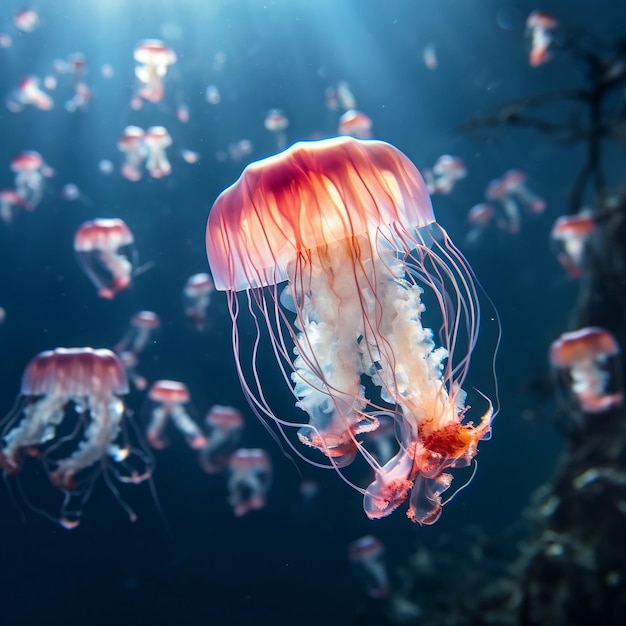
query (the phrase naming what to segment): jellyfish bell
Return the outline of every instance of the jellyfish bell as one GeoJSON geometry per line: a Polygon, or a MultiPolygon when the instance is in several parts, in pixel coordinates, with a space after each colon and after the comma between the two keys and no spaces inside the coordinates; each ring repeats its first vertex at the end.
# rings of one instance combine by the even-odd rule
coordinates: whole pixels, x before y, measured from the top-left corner
{"type": "Polygon", "coordinates": [[[207,253],[216,289],[226,290],[233,323],[233,344],[243,390],[258,417],[272,419],[289,444],[304,459],[300,443],[327,456],[327,466],[342,472],[359,455],[372,467],[375,477],[368,489],[354,488],[363,493],[367,516],[375,519],[389,514],[410,496],[409,517],[421,523],[432,523],[442,509],[441,495],[452,479],[445,469],[470,465],[480,440],[489,437],[492,415],[491,402],[477,424],[466,421],[464,382],[478,335],[479,303],[471,269],[435,219],[425,183],[413,163],[401,152],[386,142],[341,137],[297,143],[282,153],[248,165],[239,180],[219,196],[210,212],[207,228],[207,253]],[[266,340],[276,356],[283,377],[308,421],[288,421],[274,414],[266,396],[259,354],[266,340]],[[378,429],[380,412],[393,417],[399,445],[396,454],[382,466],[360,440],[360,434],[378,429]],[[257,329],[250,365],[243,365],[244,343],[243,310],[237,291],[243,291],[257,329]],[[421,324],[427,301],[438,314],[439,337],[421,324]],[[297,427],[297,441],[292,441],[286,430],[297,427]],[[265,322],[268,333],[260,332],[260,322],[265,322]]]}

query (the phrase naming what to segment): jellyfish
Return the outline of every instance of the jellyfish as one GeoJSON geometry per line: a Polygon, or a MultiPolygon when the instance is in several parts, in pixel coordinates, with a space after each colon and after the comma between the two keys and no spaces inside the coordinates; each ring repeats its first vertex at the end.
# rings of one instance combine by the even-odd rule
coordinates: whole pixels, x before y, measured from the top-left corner
{"type": "Polygon", "coordinates": [[[128,378],[133,385],[137,390],[142,391],[147,388],[147,379],[139,373],[137,368],[139,363],[137,354],[129,350],[123,350],[117,354],[125,369],[128,378]]]}
{"type": "Polygon", "coordinates": [[[200,464],[205,471],[210,474],[220,473],[226,469],[232,455],[238,447],[244,424],[244,420],[241,412],[231,406],[214,405],[205,417],[206,444],[200,451],[200,464]]]}
{"type": "Polygon", "coordinates": [[[375,537],[371,535],[367,535],[350,543],[348,547],[349,559],[355,569],[357,576],[362,580],[368,595],[372,598],[384,598],[388,596],[390,592],[390,584],[384,557],[385,550],[383,544],[375,537]]]}
{"type": "Polygon", "coordinates": [[[228,480],[229,502],[236,517],[240,517],[254,510],[265,507],[267,495],[272,483],[272,464],[269,456],[263,449],[239,449],[231,456],[229,463],[229,476],[228,480]]]}
{"type": "Polygon", "coordinates": [[[214,290],[213,282],[209,274],[205,273],[199,273],[191,276],[186,283],[183,292],[185,314],[197,330],[202,330],[205,328],[207,319],[207,309],[209,305],[211,294],[214,290]]]}
{"type": "Polygon", "coordinates": [[[168,444],[163,432],[170,418],[175,426],[185,437],[188,445],[193,449],[202,449],[206,444],[206,440],[199,427],[193,420],[184,406],[190,402],[190,396],[187,386],[181,382],[169,380],[158,380],[149,388],[148,396],[154,405],[151,411],[151,419],[147,429],[146,436],[148,441],[152,447],[159,449],[165,448],[168,444]]]}
{"type": "Polygon", "coordinates": [[[30,33],[37,29],[40,22],[38,13],[32,9],[23,9],[16,12],[14,16],[14,24],[19,30],[26,33],[30,33]]]}
{"type": "Polygon", "coordinates": [[[118,149],[126,155],[125,161],[121,170],[122,175],[127,179],[133,182],[139,181],[142,175],[141,170],[143,162],[146,156],[146,149],[144,143],[145,131],[137,126],[130,125],[125,128],[117,144],[118,149]]]}
{"type": "Polygon", "coordinates": [[[604,329],[596,327],[587,327],[575,331],[564,333],[550,345],[550,365],[555,369],[568,371],[571,391],[574,395],[581,410],[587,413],[601,413],[622,405],[623,395],[621,388],[621,376],[615,375],[611,377],[610,363],[614,364],[614,371],[618,370],[620,347],[613,335],[604,329]]]}
{"type": "Polygon", "coordinates": [[[164,93],[163,80],[167,73],[168,67],[176,62],[177,58],[175,52],[162,41],[157,39],[146,39],[138,43],[134,51],[134,59],[138,64],[135,69],[135,74],[141,85],[137,95],[142,99],[154,103],[158,103],[163,99],[164,93]]]}
{"type": "Polygon", "coordinates": [[[130,287],[133,273],[133,263],[130,259],[136,255],[133,248],[134,236],[124,221],[118,218],[108,219],[99,218],[83,223],[76,232],[74,239],[74,248],[81,268],[98,290],[98,295],[103,298],[112,299],[121,291],[130,287]]]}
{"type": "Polygon", "coordinates": [[[115,347],[116,352],[120,352],[128,349],[136,355],[142,352],[150,341],[153,336],[155,330],[159,328],[161,324],[160,318],[155,312],[146,310],[135,313],[132,317],[130,323],[130,328],[124,337],[115,347]]]}
{"type": "Polygon", "coordinates": [[[24,201],[21,195],[15,189],[4,189],[0,191],[0,219],[7,224],[11,223],[15,215],[15,211],[24,205],[24,201]]]}
{"type": "Polygon", "coordinates": [[[44,171],[45,165],[43,157],[39,152],[31,150],[27,150],[18,154],[11,162],[11,169],[15,174],[15,185],[17,192],[22,199],[25,210],[34,210],[43,198],[44,186],[44,171]]]}
{"type": "Polygon", "coordinates": [[[0,465],[6,475],[16,475],[21,472],[26,456],[40,458],[49,475],[52,485],[65,493],[60,516],[57,520],[65,529],[73,529],[79,524],[83,506],[93,490],[93,481],[104,471],[107,484],[133,520],[137,517],[120,498],[117,490],[110,479],[110,473],[121,482],[138,484],[150,476],[152,469],[150,458],[139,449],[133,448],[127,438],[125,424],[125,408],[122,397],[128,393],[128,384],[123,365],[111,350],[86,348],[59,348],[40,353],[26,366],[21,385],[21,402],[16,410],[5,420],[0,451],[0,465]]]}
{"type": "Polygon", "coordinates": [[[526,34],[530,39],[530,45],[529,64],[533,67],[539,66],[551,60],[552,56],[548,49],[554,39],[552,33],[558,26],[558,22],[555,17],[546,12],[538,10],[534,10],[529,15],[526,22],[526,34]]]}
{"type": "Polygon", "coordinates": [[[146,168],[153,178],[161,178],[171,173],[171,166],[167,157],[165,150],[173,142],[166,128],[162,126],[153,126],[146,130],[144,138],[144,145],[147,153],[146,168]]]}
{"type": "Polygon", "coordinates": [[[432,70],[436,70],[439,64],[436,49],[434,44],[430,43],[424,47],[422,55],[424,64],[427,69],[432,70]]]}
{"type": "Polygon", "coordinates": [[[409,498],[409,518],[420,523],[434,523],[442,511],[441,495],[450,485],[452,477],[446,470],[471,465],[479,441],[490,437],[493,410],[490,401],[477,423],[468,421],[463,386],[479,333],[479,301],[470,267],[435,219],[424,181],[411,161],[395,147],[381,141],[339,137],[298,143],[282,153],[248,165],[239,180],[217,198],[207,223],[207,253],[216,289],[226,290],[233,323],[233,344],[239,376],[250,405],[259,417],[272,420],[292,448],[311,463],[320,464],[302,454],[302,444],[327,457],[327,466],[339,471],[348,483],[344,470],[359,454],[374,470],[374,480],[366,489],[351,485],[364,495],[365,513],[373,520],[390,514],[409,498]],[[292,422],[274,414],[264,388],[268,367],[260,356],[265,346],[272,350],[301,412],[292,422]],[[358,436],[378,428],[382,414],[393,418],[399,450],[385,465],[379,464],[358,436]],[[258,334],[249,348],[243,323],[245,307],[250,310],[258,334]],[[438,336],[421,324],[427,301],[437,317],[438,336]],[[297,442],[288,436],[289,427],[297,428],[297,442]],[[252,359],[245,365],[244,356],[249,349],[252,359]]]}
{"type": "Polygon", "coordinates": [[[353,137],[365,139],[371,137],[372,122],[371,118],[364,113],[354,109],[349,109],[340,116],[337,134],[344,135],[348,135],[353,137]]]}
{"type": "Polygon", "coordinates": [[[266,129],[274,134],[276,138],[276,144],[278,149],[281,150],[285,148],[287,141],[287,136],[285,132],[289,125],[289,120],[281,109],[271,109],[266,114],[264,121],[264,125],[266,129]]]}
{"type": "Polygon", "coordinates": [[[206,100],[209,104],[216,105],[221,101],[221,96],[218,87],[212,84],[211,84],[206,87],[205,96],[206,100]]]}
{"type": "Polygon", "coordinates": [[[498,202],[502,204],[507,223],[502,227],[510,233],[515,234],[520,232],[521,228],[521,217],[519,208],[517,204],[506,188],[501,179],[493,179],[488,184],[485,190],[485,195],[486,199],[498,202]]]}
{"type": "Polygon", "coordinates": [[[433,167],[432,171],[435,177],[434,185],[436,193],[449,194],[453,189],[457,181],[461,180],[467,176],[467,168],[461,158],[449,155],[443,155],[438,158],[433,167]]]}
{"type": "Polygon", "coordinates": [[[9,97],[7,101],[7,108],[12,112],[18,113],[27,105],[31,105],[41,110],[47,111],[53,108],[53,99],[45,92],[40,87],[40,81],[38,77],[30,75],[22,78],[19,82],[17,88],[9,97]]]}
{"type": "Polygon", "coordinates": [[[337,83],[336,91],[336,95],[340,105],[342,109],[346,111],[355,110],[357,106],[356,99],[351,90],[347,82],[342,80],[337,83]]]}
{"type": "Polygon", "coordinates": [[[546,207],[546,202],[527,187],[526,183],[527,175],[524,171],[517,169],[510,169],[502,177],[501,181],[506,193],[513,196],[531,213],[541,213],[545,211],[546,207]]]}
{"type": "Polygon", "coordinates": [[[495,212],[494,208],[491,204],[485,203],[480,203],[473,206],[469,211],[467,217],[467,222],[471,227],[466,236],[465,240],[468,245],[478,241],[487,227],[493,219],[495,212]]]}
{"type": "Polygon", "coordinates": [[[595,231],[596,227],[595,221],[589,212],[581,212],[580,214],[560,216],[554,223],[551,233],[551,239],[558,245],[560,250],[557,254],[558,261],[566,270],[571,278],[580,278],[583,264],[586,242],[595,231]]]}

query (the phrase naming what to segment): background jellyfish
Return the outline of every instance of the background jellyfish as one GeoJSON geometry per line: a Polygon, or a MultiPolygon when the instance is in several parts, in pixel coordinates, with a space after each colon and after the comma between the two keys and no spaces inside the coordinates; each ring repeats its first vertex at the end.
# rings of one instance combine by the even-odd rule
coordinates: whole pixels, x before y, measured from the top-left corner
{"type": "Polygon", "coordinates": [[[69,530],[80,524],[83,507],[93,488],[93,482],[102,472],[110,489],[134,521],[136,515],[120,498],[118,491],[110,479],[110,473],[123,483],[139,483],[151,475],[151,461],[141,450],[130,445],[124,429],[125,406],[120,396],[128,394],[128,384],[124,366],[113,352],[105,349],[79,348],[59,348],[38,354],[29,364],[24,372],[20,391],[22,399],[18,409],[6,418],[3,429],[0,453],[0,464],[6,476],[20,474],[26,456],[40,457],[53,485],[65,493],[59,519],[49,516],[69,530]]]}
{"type": "MultiPolygon", "coordinates": [[[[490,437],[491,403],[477,423],[467,422],[463,386],[478,333],[479,303],[470,270],[441,227],[436,224],[423,178],[406,156],[388,143],[344,137],[296,144],[283,153],[249,165],[239,180],[216,199],[207,224],[207,252],[216,288],[226,290],[234,323],[233,343],[243,389],[259,417],[272,419],[284,435],[288,426],[296,427],[300,443],[320,451],[339,472],[359,455],[374,469],[375,478],[366,490],[353,486],[364,494],[364,509],[370,518],[386,517],[410,496],[408,516],[419,523],[434,523],[441,513],[441,493],[449,487],[452,477],[446,470],[469,465],[476,454],[478,441],[490,437]],[[267,402],[257,361],[261,331],[253,347],[250,371],[241,364],[239,317],[242,309],[235,292],[243,289],[258,330],[263,321],[269,332],[269,341],[299,407],[308,415],[308,423],[291,423],[276,415],[267,402]],[[358,437],[379,427],[379,415],[389,415],[395,421],[398,451],[382,466],[358,437]],[[439,337],[420,322],[425,309],[422,294],[427,290],[438,314],[439,337]],[[364,387],[362,377],[373,383],[364,387]]],[[[286,439],[300,455],[298,446],[286,439]]]]}
{"type": "Polygon", "coordinates": [[[234,452],[238,447],[244,425],[244,418],[240,411],[231,406],[214,405],[205,417],[206,445],[201,449],[199,458],[201,466],[207,473],[212,474],[221,472],[228,466],[229,460],[234,452]]]}
{"type": "Polygon", "coordinates": [[[263,508],[266,503],[266,498],[272,482],[272,466],[270,457],[264,450],[257,448],[253,449],[237,449],[230,459],[228,467],[229,471],[228,485],[229,495],[228,501],[237,517],[243,516],[251,511],[263,508]]]}
{"type": "Polygon", "coordinates": [[[112,299],[120,291],[129,287],[131,283],[133,270],[133,264],[129,257],[134,257],[134,236],[124,221],[118,218],[113,219],[96,219],[83,223],[76,232],[74,240],[74,249],[82,269],[98,289],[98,295],[103,298],[112,299]]]}
{"type": "Polygon", "coordinates": [[[375,536],[367,535],[350,543],[348,547],[348,555],[357,575],[362,582],[369,596],[373,598],[384,598],[389,595],[391,588],[384,557],[385,549],[383,544],[375,536]]]}

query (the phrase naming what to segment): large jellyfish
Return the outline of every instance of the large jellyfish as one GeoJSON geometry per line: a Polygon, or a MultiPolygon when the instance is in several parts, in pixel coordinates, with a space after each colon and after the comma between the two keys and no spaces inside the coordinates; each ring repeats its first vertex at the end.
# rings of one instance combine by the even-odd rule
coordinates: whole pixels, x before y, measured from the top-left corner
{"type": "MultiPolygon", "coordinates": [[[[217,198],[207,224],[207,252],[216,288],[227,291],[233,325],[233,345],[243,389],[258,416],[272,419],[285,436],[288,427],[297,426],[299,443],[319,450],[348,482],[344,468],[359,455],[374,469],[375,477],[366,489],[352,485],[364,495],[364,508],[369,518],[386,517],[410,496],[408,517],[421,524],[435,523],[442,510],[441,495],[453,480],[447,469],[470,466],[480,440],[490,437],[493,409],[485,397],[486,410],[476,423],[466,421],[464,384],[478,335],[479,303],[470,268],[435,219],[424,181],[411,161],[395,147],[380,141],[340,137],[296,144],[284,152],[247,166],[240,179],[217,198]],[[276,415],[270,407],[264,381],[270,381],[266,363],[261,367],[260,352],[267,338],[300,409],[308,416],[308,423],[294,423],[276,415]],[[398,445],[394,456],[383,465],[369,451],[358,435],[378,428],[381,415],[393,417],[398,445]],[[250,347],[251,365],[242,364],[248,333],[242,310],[247,305],[257,329],[257,338],[250,347]],[[421,324],[427,302],[437,314],[438,336],[421,324]],[[246,291],[241,300],[236,292],[246,291]]],[[[285,437],[295,451],[300,446],[285,437]]]]}
{"type": "Polygon", "coordinates": [[[108,486],[134,521],[136,515],[121,499],[118,491],[111,481],[109,471],[121,482],[138,483],[149,477],[152,469],[150,457],[130,445],[124,424],[125,408],[122,396],[128,393],[128,384],[124,367],[116,355],[108,349],[76,348],[59,348],[39,353],[27,366],[23,376],[20,391],[22,399],[18,409],[5,420],[0,451],[0,466],[8,476],[20,473],[26,456],[40,458],[49,474],[50,482],[65,493],[60,518],[53,518],[69,530],[79,525],[83,506],[93,490],[93,481],[103,470],[108,486]]]}

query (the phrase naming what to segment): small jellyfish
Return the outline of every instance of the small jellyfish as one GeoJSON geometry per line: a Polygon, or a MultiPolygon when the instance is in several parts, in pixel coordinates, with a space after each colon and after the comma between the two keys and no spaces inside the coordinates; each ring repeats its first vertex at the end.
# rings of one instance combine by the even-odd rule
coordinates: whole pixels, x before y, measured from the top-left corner
{"type": "Polygon", "coordinates": [[[6,314],[6,310],[2,307],[0,307],[0,325],[4,324],[4,323],[6,320],[7,315],[6,314]]]}
{"type": "Polygon", "coordinates": [[[467,167],[461,158],[449,155],[442,155],[437,160],[433,166],[432,171],[435,177],[434,184],[434,191],[438,193],[447,194],[451,192],[458,181],[464,179],[467,175],[467,167]]]}
{"type": "Polygon", "coordinates": [[[546,207],[546,202],[529,189],[526,183],[527,179],[527,175],[524,171],[517,169],[510,169],[502,176],[501,181],[506,193],[515,197],[525,209],[532,213],[536,214],[545,212],[546,207]]]}
{"type": "Polygon", "coordinates": [[[43,111],[47,111],[53,108],[54,102],[50,95],[43,91],[40,87],[40,79],[36,76],[29,75],[22,78],[19,82],[17,88],[9,97],[7,101],[7,108],[13,112],[20,112],[24,106],[31,105],[43,111]]]}
{"type": "Polygon", "coordinates": [[[114,166],[112,161],[107,159],[103,159],[98,162],[98,171],[103,175],[108,175],[114,172],[114,166]]]}
{"type": "Polygon", "coordinates": [[[201,154],[199,152],[188,149],[182,149],[180,152],[181,157],[186,163],[191,164],[195,164],[199,162],[201,158],[201,154]]]}
{"type": "Polygon", "coordinates": [[[212,105],[217,105],[221,100],[221,96],[218,87],[212,84],[207,86],[205,93],[205,97],[207,102],[212,105]]]}
{"type": "Polygon", "coordinates": [[[470,226],[470,230],[466,234],[465,242],[468,244],[472,244],[477,242],[493,219],[495,214],[495,209],[491,204],[485,203],[479,203],[470,208],[467,217],[467,221],[470,226]]]}
{"type": "Polygon", "coordinates": [[[281,109],[270,109],[266,114],[264,121],[264,125],[266,129],[274,134],[276,138],[277,149],[281,150],[285,148],[287,141],[287,136],[285,132],[289,125],[289,120],[281,109]]]}
{"type": "Polygon", "coordinates": [[[239,445],[244,424],[244,418],[240,411],[230,406],[214,405],[207,414],[205,420],[206,445],[200,451],[199,459],[201,467],[209,474],[215,474],[224,471],[227,467],[231,457],[239,445]]]}
{"type": "Polygon", "coordinates": [[[40,22],[38,13],[32,9],[23,9],[16,12],[14,16],[14,23],[18,30],[29,34],[38,28],[40,22]]]}
{"type": "Polygon", "coordinates": [[[548,13],[540,10],[535,10],[530,13],[526,22],[526,35],[530,40],[530,45],[529,64],[533,67],[537,67],[551,60],[552,56],[548,49],[554,39],[552,33],[558,26],[558,22],[555,17],[548,13]]]}
{"type": "Polygon", "coordinates": [[[133,315],[130,322],[130,328],[124,337],[115,347],[116,352],[120,352],[128,349],[136,355],[140,354],[151,340],[155,331],[159,328],[161,324],[159,316],[154,311],[142,310],[133,315]]]}
{"type": "Polygon", "coordinates": [[[425,46],[423,50],[423,61],[426,68],[430,70],[435,70],[438,66],[438,60],[435,47],[432,43],[425,46]]]}
{"type": "Polygon", "coordinates": [[[572,279],[580,278],[583,265],[586,242],[596,229],[596,223],[589,212],[581,212],[580,214],[560,216],[554,223],[551,233],[551,240],[560,247],[557,255],[558,261],[572,279]]]}
{"type": "Polygon", "coordinates": [[[44,178],[45,164],[42,156],[38,151],[28,150],[22,152],[12,159],[11,164],[11,169],[15,174],[15,183],[16,191],[22,199],[25,210],[31,210],[35,209],[42,199],[44,190],[44,178]]]}
{"type": "Polygon", "coordinates": [[[171,173],[171,166],[167,157],[165,149],[172,144],[172,140],[166,128],[162,126],[153,126],[146,130],[144,138],[144,143],[147,153],[146,168],[153,178],[161,178],[167,176],[171,173]]]}
{"type": "Polygon", "coordinates": [[[105,349],[86,348],[59,348],[40,353],[26,366],[21,385],[21,401],[15,411],[5,420],[0,451],[0,465],[7,476],[19,474],[27,456],[40,458],[53,486],[65,492],[60,518],[52,518],[68,530],[79,525],[83,507],[93,490],[93,483],[101,473],[105,473],[107,485],[134,522],[136,515],[120,498],[119,493],[111,481],[111,475],[121,482],[137,484],[151,476],[152,468],[150,457],[133,447],[126,437],[124,395],[128,394],[128,383],[123,365],[114,353],[105,349]]]}
{"type": "Polygon", "coordinates": [[[339,107],[339,100],[337,94],[337,90],[332,86],[326,88],[324,94],[325,98],[325,102],[326,108],[330,111],[337,111],[339,107]]]}
{"type": "Polygon", "coordinates": [[[339,135],[347,135],[358,138],[365,139],[371,137],[372,123],[371,118],[364,113],[354,109],[350,109],[343,113],[339,119],[338,132],[339,135]]]}
{"type": "Polygon", "coordinates": [[[144,391],[147,387],[147,381],[145,377],[140,374],[137,369],[138,367],[138,356],[133,352],[129,350],[125,350],[118,353],[117,354],[125,369],[128,378],[138,391],[144,391]]]}
{"type": "Polygon", "coordinates": [[[5,49],[11,47],[13,44],[13,40],[11,36],[7,33],[5,32],[0,32],[0,49],[5,49]]]}
{"type": "Polygon", "coordinates": [[[101,66],[101,75],[106,79],[111,79],[116,74],[112,65],[108,63],[106,63],[101,66]]]}
{"type": "Polygon", "coordinates": [[[91,200],[81,192],[80,188],[74,183],[66,183],[61,189],[61,195],[62,199],[68,202],[76,202],[90,208],[94,205],[91,200]]]}
{"type": "Polygon", "coordinates": [[[253,149],[253,146],[250,140],[246,139],[242,139],[228,144],[228,156],[231,160],[236,162],[240,161],[251,154],[253,149]]]}
{"type": "Polygon", "coordinates": [[[389,578],[384,558],[385,550],[383,545],[375,536],[367,535],[350,543],[348,548],[349,559],[353,566],[358,577],[362,582],[368,595],[376,599],[388,597],[390,592],[389,578]]]}
{"type": "Polygon", "coordinates": [[[587,413],[601,413],[622,405],[623,401],[623,391],[617,388],[622,384],[619,368],[620,347],[613,335],[604,329],[596,327],[587,327],[575,331],[564,333],[551,344],[549,357],[551,366],[557,370],[567,373],[569,386],[581,410],[587,413]],[[611,377],[611,365],[615,375],[611,377]]]}
{"type": "Polygon", "coordinates": [[[131,125],[125,128],[117,144],[118,149],[126,155],[124,164],[121,169],[122,176],[133,182],[140,180],[142,176],[142,166],[146,156],[146,149],[144,143],[145,131],[139,127],[131,125]]]}
{"type": "Polygon", "coordinates": [[[165,448],[169,441],[165,438],[164,431],[170,419],[178,430],[184,435],[187,443],[193,449],[202,449],[206,444],[206,439],[199,427],[191,417],[185,406],[190,402],[190,396],[187,386],[181,382],[169,380],[160,380],[153,383],[148,392],[148,397],[153,404],[151,411],[151,418],[146,433],[147,440],[152,447],[159,449],[165,448]]]}
{"type": "Polygon", "coordinates": [[[251,511],[263,508],[266,504],[266,498],[272,482],[272,466],[270,457],[263,449],[237,449],[230,459],[228,468],[229,472],[228,485],[229,496],[228,500],[236,517],[243,516],[251,511]]]}
{"type": "Polygon", "coordinates": [[[346,111],[355,110],[357,106],[356,99],[346,81],[338,81],[336,89],[336,95],[340,105],[343,110],[346,111]]]}
{"type": "Polygon", "coordinates": [[[176,53],[162,41],[157,39],[147,39],[138,43],[134,51],[134,59],[138,64],[135,69],[135,74],[141,86],[137,95],[144,100],[154,103],[158,103],[163,99],[164,93],[163,80],[167,73],[168,67],[177,61],[176,53]]]}
{"type": "Polygon", "coordinates": [[[202,330],[206,327],[207,317],[207,310],[210,303],[210,297],[214,289],[213,281],[208,273],[199,273],[191,276],[187,281],[183,290],[184,306],[184,311],[186,316],[192,323],[197,330],[202,330]]]}
{"type": "Polygon", "coordinates": [[[133,263],[130,259],[136,256],[133,248],[134,236],[124,221],[118,218],[108,219],[99,218],[83,223],[78,229],[74,238],[74,247],[80,266],[98,290],[98,295],[103,298],[110,299],[114,298],[116,294],[130,286],[133,273],[133,263]]]}
{"type": "Polygon", "coordinates": [[[4,223],[8,224],[12,222],[15,216],[15,211],[24,206],[24,201],[21,195],[15,189],[4,189],[0,191],[0,218],[4,223]]]}
{"type": "Polygon", "coordinates": [[[488,183],[485,192],[486,199],[500,203],[503,207],[506,223],[502,227],[510,233],[515,234],[520,232],[521,228],[521,217],[519,207],[504,185],[501,179],[494,179],[488,183]]]}

